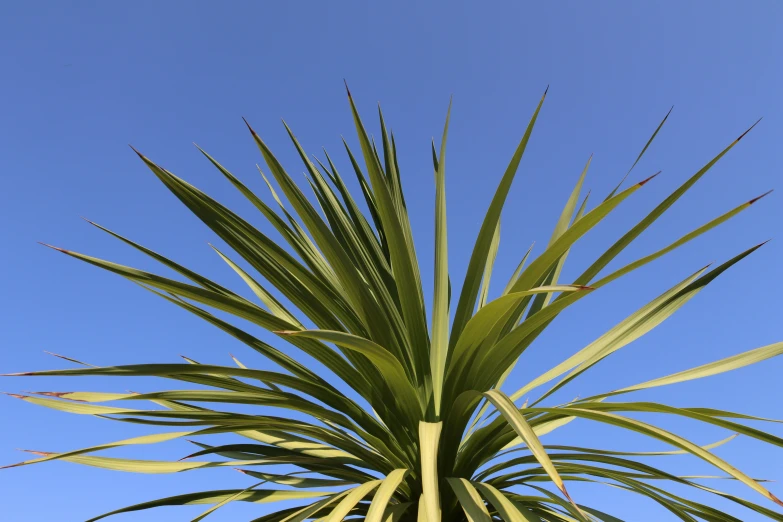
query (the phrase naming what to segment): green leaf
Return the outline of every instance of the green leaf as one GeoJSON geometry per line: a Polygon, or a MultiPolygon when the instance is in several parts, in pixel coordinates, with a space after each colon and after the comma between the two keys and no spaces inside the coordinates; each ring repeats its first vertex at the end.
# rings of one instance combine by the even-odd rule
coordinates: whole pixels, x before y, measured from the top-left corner
{"type": "Polygon", "coordinates": [[[331,493],[300,491],[274,490],[266,490],[242,492],[242,490],[217,490],[173,496],[138,504],[110,512],[91,519],[86,522],[94,522],[112,515],[154,508],[164,506],[172,506],[202,504],[210,504],[222,501],[239,493],[237,500],[258,503],[267,503],[293,499],[310,498],[331,495],[331,493]]]}
{"type": "Polygon", "coordinates": [[[739,480],[777,504],[783,506],[782,502],[764,487],[747,475],[713,454],[688,440],[655,426],[632,419],[603,411],[589,410],[585,409],[585,404],[577,408],[560,408],[561,412],[578,417],[613,425],[643,434],[662,441],[684,450],[691,454],[704,460],[739,480]]]}
{"type": "Polygon", "coordinates": [[[451,107],[450,102],[444,127],[438,164],[435,174],[436,194],[435,235],[435,265],[434,270],[435,276],[432,318],[432,341],[430,349],[430,369],[433,393],[434,413],[436,418],[440,417],[442,391],[444,383],[446,364],[449,346],[448,336],[449,316],[449,283],[445,181],[446,145],[451,107]]]}
{"type": "Polygon", "coordinates": [[[575,284],[587,284],[627,246],[667,210],[705,174],[756,125],[758,121],[747,130],[673,192],[644,218],[640,221],[616,242],[576,279],[575,284]]]}
{"type": "Polygon", "coordinates": [[[408,469],[396,469],[385,478],[376,492],[365,518],[365,522],[382,522],[387,509],[389,501],[408,472],[408,469]]]}
{"type": "Polygon", "coordinates": [[[525,266],[525,264],[535,244],[534,242],[528,249],[520,262],[509,280],[501,295],[502,296],[508,294],[525,266]]]}
{"type": "Polygon", "coordinates": [[[520,510],[500,491],[488,484],[484,483],[474,483],[475,486],[494,507],[502,519],[507,522],[538,522],[535,517],[520,510]]]}
{"type": "Polygon", "coordinates": [[[345,516],[349,513],[354,506],[383,482],[382,480],[373,480],[365,483],[350,490],[346,496],[340,501],[324,520],[324,522],[339,522],[343,520],[345,516]]]}
{"type": "Polygon", "coordinates": [[[536,387],[541,385],[574,368],[579,367],[580,373],[585,371],[593,364],[607,355],[616,351],[650,331],[686,303],[685,299],[681,299],[676,307],[661,308],[662,304],[669,302],[672,297],[677,295],[705,271],[706,267],[689,276],[631,315],[584,348],[550,370],[535,379],[511,395],[512,400],[516,401],[536,387]]]}
{"type": "Polygon", "coordinates": [[[452,348],[456,343],[473,313],[480,285],[483,270],[501,214],[504,205],[523,155],[525,151],[547,93],[545,91],[506,170],[504,174],[487,211],[472,252],[452,326],[450,341],[452,348]]]}
{"type": "Polygon", "coordinates": [[[610,198],[619,190],[623,183],[634,168],[638,163],[653,141],[673,110],[673,105],[655,130],[652,135],[648,140],[632,165],[618,184],[613,190],[607,197],[606,199],[610,198]]]}
{"type": "Polygon", "coordinates": [[[198,522],[202,520],[218,509],[231,502],[232,501],[236,500],[245,493],[246,493],[265,483],[267,481],[262,481],[240,491],[233,495],[229,496],[205,511],[201,514],[190,521],[193,522],[198,522]]]}
{"type": "MultiPolygon", "coordinates": [[[[647,178],[602,203],[586,214],[569,228],[547,247],[545,251],[538,257],[522,272],[512,288],[511,292],[527,290],[532,287],[552,264],[570,248],[572,244],[600,222],[622,202],[648,182],[652,178],[647,178]]],[[[574,284],[585,284],[580,281],[574,284]]]]}
{"type": "Polygon", "coordinates": [[[532,427],[528,423],[518,410],[511,400],[504,394],[498,390],[492,390],[484,393],[484,395],[504,417],[522,439],[557,487],[569,501],[573,502],[565,487],[564,483],[550,459],[532,427]]]}
{"type": "Polygon", "coordinates": [[[489,292],[491,277],[500,241],[500,220],[495,230],[486,261],[482,277],[477,309],[481,309],[487,302],[489,292]]]}
{"type": "Polygon", "coordinates": [[[307,337],[335,343],[345,348],[359,352],[372,361],[388,384],[390,388],[398,391],[401,396],[398,400],[399,407],[412,419],[418,420],[421,416],[421,411],[418,398],[415,390],[410,383],[400,362],[384,348],[367,339],[341,332],[318,330],[305,330],[301,331],[283,331],[278,333],[286,336],[297,337],[307,337]]]}
{"type": "MultiPolygon", "coordinates": [[[[395,275],[404,319],[408,332],[410,346],[429,346],[429,337],[425,320],[424,301],[415,253],[407,238],[398,212],[381,166],[374,153],[372,145],[360,118],[352,97],[349,92],[349,100],[355,125],[360,142],[373,192],[375,204],[389,248],[392,270],[395,275]]],[[[416,357],[416,373],[419,383],[423,383],[429,364],[428,354],[423,350],[416,350],[412,352],[416,357]]]]}
{"type": "Polygon", "coordinates": [[[463,478],[446,478],[456,495],[463,510],[469,522],[491,522],[491,518],[487,509],[478,492],[471,482],[463,478]]]}
{"type": "Polygon", "coordinates": [[[727,372],[760,362],[779,355],[783,354],[783,342],[779,342],[739,354],[710,363],[672,374],[665,377],[658,378],[601,395],[601,397],[610,396],[661,386],[668,385],[711,376],[727,372]]]}

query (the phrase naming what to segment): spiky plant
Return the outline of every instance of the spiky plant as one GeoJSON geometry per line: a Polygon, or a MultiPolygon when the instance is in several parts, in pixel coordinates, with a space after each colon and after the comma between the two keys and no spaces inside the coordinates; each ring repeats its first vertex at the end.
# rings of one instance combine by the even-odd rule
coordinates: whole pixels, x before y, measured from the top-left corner
{"type": "MultiPolygon", "coordinates": [[[[640,462],[637,456],[691,454],[781,506],[781,502],[760,483],[709,451],[735,436],[704,447],[636,417],[642,412],[687,418],[783,447],[783,439],[739,422],[758,418],[731,412],[626,400],[624,394],[722,373],[781,354],[781,342],[650,381],[562,404],[545,399],[605,358],[652,330],[730,267],[760,247],[754,246],[717,267],[697,270],[557,366],[511,393],[502,391],[517,360],[562,311],[606,285],[676,249],[750,207],[758,197],[729,210],[663,248],[599,278],[604,268],[669,208],[746,134],[742,134],[617,240],[570,285],[558,280],[571,246],[650,179],[621,190],[622,183],[591,210],[580,196],[589,160],[558,219],[547,247],[526,265],[530,250],[495,300],[487,296],[498,244],[501,212],[545,98],[540,101],[503,176],[480,228],[452,318],[447,253],[445,181],[447,117],[439,152],[432,146],[436,190],[434,288],[430,326],[394,142],[380,117],[380,148],[370,139],[348,93],[365,166],[345,147],[368,211],[365,216],[330,158],[312,161],[286,126],[305,167],[317,206],[298,187],[259,136],[249,130],[283,196],[266,180],[279,209],[273,209],[203,150],[207,159],[251,202],[288,244],[283,246],[198,189],[139,154],[151,171],[257,273],[251,274],[225,254],[217,252],[258,298],[250,300],[163,256],[106,229],[101,228],[190,280],[183,282],[67,250],[61,252],[120,275],[225,331],[279,367],[279,371],[210,365],[196,363],[96,367],[82,363],[74,369],[17,374],[56,376],[153,376],[202,387],[150,393],[42,392],[17,398],[66,412],[178,429],[62,453],[46,453],[16,466],[58,460],[136,473],[171,473],[211,467],[237,467],[250,478],[248,488],[196,492],[134,505],[95,518],[161,506],[211,503],[198,521],[231,501],[265,502],[300,499],[301,505],[256,518],[256,522],[361,519],[368,521],[614,521],[618,519],[570,497],[564,484],[573,480],[607,484],[655,501],[681,520],[738,521],[733,516],[670,492],[668,486],[688,486],[726,498],[769,518],[783,520],[779,512],[640,462]],[[672,451],[632,453],[608,449],[545,445],[540,437],[577,419],[635,432],[672,446],[672,451]],[[92,456],[95,452],[124,446],[156,443],[194,437],[201,449],[183,460],[153,461],[92,456]],[[294,349],[276,348],[201,306],[235,316],[271,332],[294,349]],[[200,437],[215,434],[236,434],[235,444],[207,445],[200,437]],[[325,375],[300,362],[299,350],[330,371],[325,375]],[[157,405],[146,410],[131,406],[144,401],[157,405]],[[269,407],[263,416],[245,406],[269,407]],[[239,407],[240,412],[222,410],[223,403],[239,407]],[[533,401],[517,403],[538,391],[533,401]]],[[[641,158],[667,118],[663,119],[637,158],[641,158]]]]}

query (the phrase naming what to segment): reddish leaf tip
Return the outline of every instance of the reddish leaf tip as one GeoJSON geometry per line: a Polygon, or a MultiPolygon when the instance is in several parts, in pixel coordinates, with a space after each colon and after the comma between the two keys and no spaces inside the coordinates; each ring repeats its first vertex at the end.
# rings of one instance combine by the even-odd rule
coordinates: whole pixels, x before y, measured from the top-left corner
{"type": "Polygon", "coordinates": [[[243,120],[249,130],[254,137],[257,137],[257,135],[253,128],[252,128],[247,120],[243,117],[242,118],[243,120]]]}
{"type": "Polygon", "coordinates": [[[751,205],[759,200],[772,192],[773,192],[774,189],[772,189],[759,196],[748,201],[748,204],[751,205]]]}
{"type": "Polygon", "coordinates": [[[45,452],[33,450],[20,449],[20,451],[27,452],[25,453],[30,453],[42,456],[49,456],[54,454],[54,452],[45,452]]]}
{"type": "Polygon", "coordinates": [[[64,249],[42,242],[39,241],[38,243],[42,245],[55,250],[66,254],[70,253],[70,252],[64,249]]]}
{"type": "MultiPolygon", "coordinates": [[[[28,392],[30,393],[38,395],[53,397],[59,398],[63,398],[63,396],[70,394],[74,392],[28,392]]],[[[84,401],[77,401],[80,402],[86,402],[84,401]]]]}
{"type": "MultiPolygon", "coordinates": [[[[0,392],[11,397],[13,397],[19,399],[23,399],[27,398],[27,396],[13,393],[7,392],[0,392]]],[[[13,374],[8,374],[11,375],[15,375],[13,374]]],[[[16,374],[19,375],[21,374],[16,374]]]]}
{"type": "Polygon", "coordinates": [[[657,172],[651,176],[643,180],[638,183],[639,186],[643,186],[661,173],[661,171],[659,171],[657,172]]]}
{"type": "Polygon", "coordinates": [[[239,472],[243,474],[247,474],[247,471],[239,468],[233,468],[234,470],[239,472]]]}

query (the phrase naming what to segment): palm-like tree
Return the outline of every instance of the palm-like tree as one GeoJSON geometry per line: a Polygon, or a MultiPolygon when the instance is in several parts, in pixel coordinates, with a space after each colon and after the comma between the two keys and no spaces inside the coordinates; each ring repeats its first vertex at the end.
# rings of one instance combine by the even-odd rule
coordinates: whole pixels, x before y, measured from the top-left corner
{"type": "MultiPolygon", "coordinates": [[[[759,198],[747,201],[654,252],[599,278],[602,270],[741,140],[742,134],[631,228],[570,284],[561,284],[559,276],[571,246],[650,179],[616,189],[589,211],[587,197],[580,198],[589,160],[558,219],[547,247],[534,259],[528,251],[498,297],[487,298],[499,240],[501,212],[545,97],[540,101],[503,176],[480,228],[453,314],[448,270],[445,184],[447,117],[439,150],[432,149],[436,189],[434,286],[430,325],[393,140],[380,116],[381,144],[369,138],[349,93],[364,166],[345,144],[350,164],[362,190],[363,206],[351,195],[330,157],[312,161],[286,126],[304,164],[317,206],[298,187],[259,136],[249,129],[278,188],[264,178],[278,207],[276,211],[202,149],[204,156],[251,202],[288,244],[283,246],[192,185],[139,154],[148,168],[255,272],[249,273],[223,252],[217,252],[258,298],[250,300],[120,235],[95,225],[182,275],[187,283],[63,249],[59,251],[120,275],[225,331],[279,367],[278,371],[250,369],[235,359],[236,367],[186,363],[97,367],[83,363],[75,369],[26,373],[20,375],[154,376],[200,387],[150,393],[44,392],[17,398],[58,410],[156,426],[172,426],[177,430],[61,453],[44,453],[16,466],[58,460],[137,473],[171,473],[211,467],[237,467],[250,478],[247,489],[204,491],[155,500],[95,517],[170,505],[212,504],[196,521],[231,501],[268,502],[300,498],[301,505],[256,518],[256,522],[361,519],[368,521],[613,521],[620,520],[570,497],[565,484],[572,480],[603,483],[652,499],[681,520],[736,521],[735,517],[668,491],[670,485],[684,485],[723,497],[772,519],[783,520],[779,512],[639,461],[651,455],[691,454],[781,506],[781,502],[760,483],[709,451],[737,435],[704,447],[638,418],[635,413],[655,413],[689,418],[782,447],[783,439],[742,423],[756,418],[737,413],[626,400],[627,393],[709,376],[768,359],[783,352],[782,342],[632,386],[558,405],[545,399],[593,366],[660,324],[730,267],[760,247],[755,246],[716,267],[697,270],[563,362],[508,395],[505,381],[518,359],[563,310],[606,285],[672,251],[745,210],[759,198]],[[573,421],[600,423],[645,435],[674,447],[671,451],[634,453],[613,450],[543,444],[540,437],[573,421]],[[123,446],[156,443],[194,437],[200,450],[179,461],[130,460],[92,455],[100,451],[123,446]],[[227,313],[273,333],[296,349],[291,352],[275,347],[222,318],[227,313]],[[236,434],[235,444],[210,445],[201,440],[211,434],[236,434]],[[328,370],[326,376],[300,362],[298,349],[328,370]],[[262,416],[246,409],[248,405],[270,408],[262,416]],[[241,413],[220,409],[223,403],[239,407],[241,413]]],[[[666,121],[665,117],[637,158],[637,163],[666,121]]]]}

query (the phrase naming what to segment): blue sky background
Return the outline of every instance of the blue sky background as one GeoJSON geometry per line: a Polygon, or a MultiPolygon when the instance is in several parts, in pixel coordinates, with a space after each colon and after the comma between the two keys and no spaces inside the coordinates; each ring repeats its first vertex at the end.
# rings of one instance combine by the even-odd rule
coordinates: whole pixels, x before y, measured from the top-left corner
{"type": "MultiPolygon", "coordinates": [[[[168,193],[126,146],[130,143],[161,164],[258,222],[249,205],[193,148],[194,140],[267,198],[254,164],[261,160],[240,118],[245,115],[295,175],[301,167],[278,119],[284,117],[311,153],[325,145],[347,173],[339,135],[356,143],[341,79],[347,78],[366,121],[375,131],[374,110],[379,99],[398,140],[401,169],[427,291],[431,290],[433,195],[429,140],[440,133],[449,95],[454,95],[447,178],[452,281],[459,284],[487,203],[546,84],[551,90],[505,210],[495,293],[534,239],[542,247],[589,154],[596,153],[586,184],[601,199],[619,180],[672,103],[675,111],[631,179],[664,172],[574,247],[562,278],[570,281],[619,236],[761,115],[761,124],[611,266],[615,267],[657,249],[732,207],[781,184],[783,121],[783,37],[775,31],[783,22],[783,4],[775,0],[748,2],[593,2],[181,2],[5,2],[0,9],[2,81],[0,228],[3,308],[0,344],[0,371],[9,372],[68,366],[42,352],[48,350],[100,365],[178,361],[178,353],[216,364],[230,364],[229,351],[251,366],[265,363],[222,333],[115,276],[37,246],[38,240],[148,269],[150,261],[78,219],[87,217],[239,290],[242,284],[205,244],[215,236],[168,193]]],[[[783,291],[780,193],[775,193],[721,228],[595,294],[562,316],[529,352],[512,377],[512,391],[594,339],[626,315],[708,262],[722,261],[770,236],[778,238],[724,275],[665,324],[606,361],[564,392],[567,399],[625,386],[783,339],[780,298],[783,291]]],[[[227,469],[172,475],[132,475],[59,463],[0,472],[4,519],[11,522],[76,521],[128,504],[190,491],[249,486],[244,477],[227,469]]],[[[60,451],[147,433],[145,428],[40,409],[10,398],[0,399],[4,427],[0,432],[0,463],[22,460],[15,448],[60,451]]],[[[710,406],[783,419],[780,378],[783,358],[730,374],[638,395],[680,406],[710,406]]],[[[606,488],[572,486],[572,495],[635,522],[670,519],[658,506],[606,488]]],[[[740,438],[716,452],[754,476],[782,480],[783,451],[740,438]]],[[[576,423],[551,435],[549,441],[640,450],[665,449],[653,441],[576,423]]],[[[0,386],[3,390],[154,390],[162,385],[148,382],[7,379],[0,386]]],[[[122,521],[188,520],[204,508],[196,506],[122,515],[122,521]]],[[[686,422],[658,418],[661,424],[706,444],[728,434],[686,422]]],[[[247,520],[266,513],[266,506],[232,505],[212,515],[214,521],[247,520]]],[[[193,448],[181,442],[123,454],[145,458],[177,459],[193,448]]],[[[699,461],[674,457],[661,464],[679,473],[712,473],[699,461]]],[[[764,504],[760,495],[724,480],[718,486],[764,504]]],[[[715,504],[744,520],[760,520],[726,502],[715,504]]],[[[779,482],[770,489],[783,497],[779,482]]]]}

